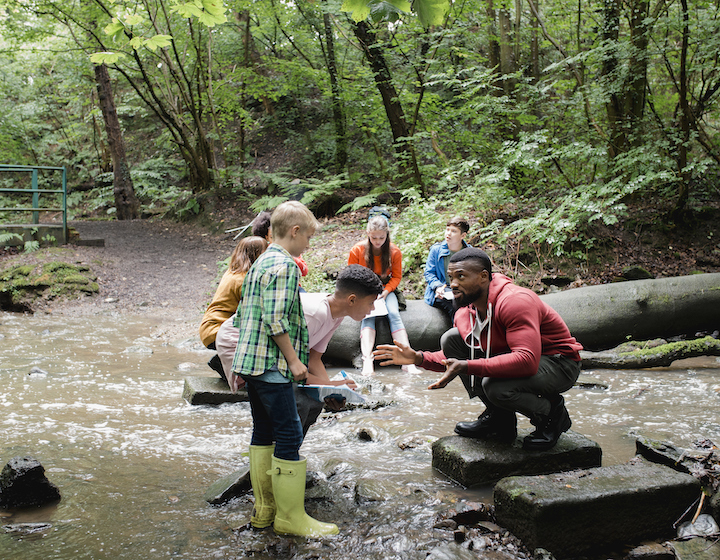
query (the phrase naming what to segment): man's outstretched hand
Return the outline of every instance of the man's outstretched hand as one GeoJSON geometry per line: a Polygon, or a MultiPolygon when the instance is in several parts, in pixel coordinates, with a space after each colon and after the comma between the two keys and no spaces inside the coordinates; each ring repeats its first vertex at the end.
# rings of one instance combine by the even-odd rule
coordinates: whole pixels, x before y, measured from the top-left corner
{"type": "Polygon", "coordinates": [[[373,353],[374,358],[379,361],[381,366],[392,365],[400,365],[415,364],[416,353],[411,347],[394,340],[394,345],[378,345],[376,349],[373,353]]]}
{"type": "Polygon", "coordinates": [[[439,389],[443,388],[456,377],[461,374],[467,374],[468,368],[467,361],[448,358],[442,361],[446,365],[446,370],[442,377],[432,384],[428,386],[428,389],[439,389]]]}

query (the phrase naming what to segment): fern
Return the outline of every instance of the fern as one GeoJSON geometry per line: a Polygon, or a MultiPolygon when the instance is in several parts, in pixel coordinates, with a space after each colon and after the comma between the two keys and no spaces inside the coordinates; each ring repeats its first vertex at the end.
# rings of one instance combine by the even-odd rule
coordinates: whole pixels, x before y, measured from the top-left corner
{"type": "Polygon", "coordinates": [[[40,242],[36,240],[29,240],[31,241],[26,241],[24,244],[24,252],[27,253],[31,253],[39,250],[40,246],[40,242]]]}
{"type": "Polygon", "coordinates": [[[23,237],[15,233],[11,233],[6,231],[0,231],[0,245],[8,245],[12,241],[16,241],[23,242],[23,237]]]}

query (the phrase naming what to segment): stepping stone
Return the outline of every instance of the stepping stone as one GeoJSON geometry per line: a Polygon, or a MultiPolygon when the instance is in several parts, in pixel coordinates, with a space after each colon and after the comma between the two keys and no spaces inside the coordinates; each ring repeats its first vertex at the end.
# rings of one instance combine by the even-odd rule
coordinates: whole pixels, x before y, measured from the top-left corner
{"type": "Polygon", "coordinates": [[[590,551],[595,552],[616,544],[627,544],[674,536],[673,525],[698,498],[702,489],[699,480],[690,475],[636,457],[626,464],[541,476],[523,476],[504,478],[495,486],[494,499],[497,522],[509,530],[531,550],[539,547],[547,549],[559,559],[590,551]]]}
{"type": "Polygon", "coordinates": [[[218,480],[209,487],[204,496],[205,500],[212,505],[221,505],[235,498],[244,495],[252,490],[249,472],[249,465],[248,465],[218,480]]]}
{"type": "Polygon", "coordinates": [[[480,440],[457,436],[447,436],[434,441],[432,448],[432,466],[436,469],[465,487],[490,484],[508,476],[521,475],[541,474],[601,466],[602,450],[598,444],[578,433],[571,431],[564,433],[554,447],[546,451],[527,451],[522,448],[522,440],[531,430],[519,430],[519,437],[511,444],[480,440]]]}
{"type": "Polygon", "coordinates": [[[232,403],[249,401],[246,389],[241,389],[236,393],[232,393],[226,381],[223,380],[218,377],[189,377],[184,379],[184,384],[183,397],[190,405],[198,405],[209,404],[214,405],[226,403],[232,403]]]}
{"type": "Polygon", "coordinates": [[[694,538],[686,541],[674,541],[669,544],[674,551],[675,557],[679,560],[720,560],[720,543],[716,539],[694,538]]]}
{"type": "Polygon", "coordinates": [[[58,501],[62,498],[58,487],[47,479],[44,468],[40,462],[31,457],[14,457],[6,464],[0,473],[0,508],[6,509],[11,508],[26,508],[37,507],[58,501]]]}

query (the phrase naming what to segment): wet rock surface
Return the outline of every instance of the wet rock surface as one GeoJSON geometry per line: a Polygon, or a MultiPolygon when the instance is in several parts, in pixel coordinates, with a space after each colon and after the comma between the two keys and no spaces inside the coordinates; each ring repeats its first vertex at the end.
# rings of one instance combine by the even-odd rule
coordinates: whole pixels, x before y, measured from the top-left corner
{"type": "Polygon", "coordinates": [[[60,491],[45,475],[45,470],[38,460],[29,457],[17,457],[10,460],[0,474],[0,508],[23,508],[36,507],[58,501],[61,497],[60,491]]]}
{"type": "Polygon", "coordinates": [[[495,513],[498,523],[506,527],[530,548],[543,547],[560,559],[590,551],[594,552],[613,545],[674,536],[673,525],[698,498],[701,488],[697,478],[636,458],[625,464],[543,476],[510,477],[499,481],[494,490],[495,513]]]}
{"type": "Polygon", "coordinates": [[[538,474],[566,471],[597,466],[601,465],[602,451],[598,444],[576,432],[570,431],[562,435],[554,447],[545,451],[527,451],[522,448],[523,437],[531,430],[520,430],[517,439],[511,444],[479,440],[457,436],[446,436],[434,442],[432,448],[432,466],[447,476],[466,487],[489,484],[508,476],[538,474]]]}
{"type": "Polygon", "coordinates": [[[241,389],[236,393],[232,393],[226,381],[216,377],[188,377],[184,379],[183,397],[190,405],[214,405],[231,402],[244,402],[248,401],[247,390],[241,389]]]}

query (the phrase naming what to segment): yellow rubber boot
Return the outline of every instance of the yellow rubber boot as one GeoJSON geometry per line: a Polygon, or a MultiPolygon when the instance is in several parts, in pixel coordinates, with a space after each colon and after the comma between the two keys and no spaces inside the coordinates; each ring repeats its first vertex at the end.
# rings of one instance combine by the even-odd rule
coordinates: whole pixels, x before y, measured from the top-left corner
{"type": "Polygon", "coordinates": [[[307,463],[305,458],[301,457],[299,461],[287,461],[273,456],[271,473],[272,479],[273,493],[275,497],[276,511],[274,523],[274,531],[279,534],[288,534],[309,537],[317,537],[338,534],[339,530],[335,524],[321,522],[307,515],[304,505],[307,463]]]}
{"type": "Polygon", "coordinates": [[[261,446],[249,445],[250,477],[255,502],[251,519],[251,525],[256,528],[264,528],[270,526],[275,518],[276,507],[273,494],[272,479],[268,472],[271,468],[275,445],[261,446]]]}

